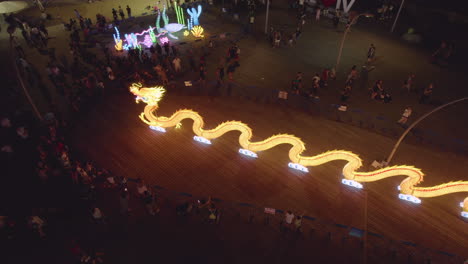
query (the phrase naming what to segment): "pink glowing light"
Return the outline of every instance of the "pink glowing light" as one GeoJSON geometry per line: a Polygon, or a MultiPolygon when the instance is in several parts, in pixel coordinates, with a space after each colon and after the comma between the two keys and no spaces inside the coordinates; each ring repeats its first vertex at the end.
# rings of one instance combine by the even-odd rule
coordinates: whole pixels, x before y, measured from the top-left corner
{"type": "Polygon", "coordinates": [[[162,37],[159,39],[160,43],[164,45],[165,43],[169,43],[169,39],[166,37],[162,37]]]}

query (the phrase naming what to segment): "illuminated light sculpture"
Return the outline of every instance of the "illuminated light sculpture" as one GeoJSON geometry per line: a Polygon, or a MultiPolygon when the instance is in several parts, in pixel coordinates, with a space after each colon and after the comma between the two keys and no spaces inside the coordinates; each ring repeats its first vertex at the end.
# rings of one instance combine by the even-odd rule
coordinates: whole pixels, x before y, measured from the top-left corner
{"type": "Polygon", "coordinates": [[[114,28],[116,32],[114,35],[114,40],[116,44],[115,46],[116,50],[126,50],[140,48],[142,42],[145,46],[149,47],[151,46],[148,46],[149,43],[147,39],[147,35],[149,35],[150,40],[152,43],[156,43],[158,38],[168,33],[165,31],[160,33],[156,35],[154,32],[155,28],[149,26],[149,28],[139,33],[135,33],[125,34],[125,40],[121,40],[119,31],[116,26],[114,28]],[[140,36],[144,36],[144,40],[139,42],[138,37],[140,36]]]}
{"type": "Polygon", "coordinates": [[[116,32],[117,33],[113,34],[114,42],[115,42],[115,46],[114,46],[117,51],[119,51],[123,50],[123,42],[121,38],[120,37],[120,33],[117,27],[114,27],[114,28],[116,32]]]}
{"type": "Polygon", "coordinates": [[[178,5],[176,1],[174,1],[174,7],[177,17],[177,22],[178,24],[182,24],[184,25],[185,23],[184,12],[182,8],[178,5]]]}
{"type": "Polygon", "coordinates": [[[151,39],[150,35],[145,35],[144,40],[144,41],[140,43],[142,43],[148,48],[149,48],[153,45],[153,41],[151,39]]]}
{"type": "Polygon", "coordinates": [[[169,39],[166,37],[161,37],[159,40],[160,43],[164,45],[164,44],[169,42],[169,39]]]}
{"type": "Polygon", "coordinates": [[[156,43],[157,41],[157,37],[155,33],[154,34],[154,30],[150,25],[149,30],[149,35],[151,39],[152,43],[156,43]]]}
{"type": "Polygon", "coordinates": [[[158,15],[156,19],[156,28],[159,34],[163,33],[174,39],[178,39],[179,38],[171,34],[177,32],[187,27],[183,24],[177,23],[169,23],[169,19],[166,13],[166,9],[165,6],[162,13],[158,11],[158,15]],[[164,27],[160,27],[160,20],[162,16],[164,23],[164,27]]]}
{"type": "Polygon", "coordinates": [[[126,40],[127,44],[126,44],[128,48],[134,48],[134,49],[139,47],[139,45],[136,34],[134,33],[130,33],[132,34],[126,34],[124,35],[126,40]]]}
{"type": "Polygon", "coordinates": [[[210,145],[212,144],[211,141],[203,137],[199,136],[194,136],[193,139],[198,142],[210,145]]]}
{"type": "Polygon", "coordinates": [[[192,19],[187,19],[187,26],[188,30],[191,30],[193,27],[193,23],[192,19]]]}
{"type": "Polygon", "coordinates": [[[189,36],[190,32],[187,30],[186,29],[183,33],[184,36],[189,36]]]}
{"type": "Polygon", "coordinates": [[[189,8],[187,8],[187,12],[190,16],[190,18],[193,24],[191,25],[194,26],[200,25],[199,24],[199,17],[202,11],[202,7],[203,6],[199,5],[197,7],[197,11],[196,9],[192,7],[191,9],[189,8]]]}
{"type": "MultiPolygon", "coordinates": [[[[357,154],[343,150],[334,150],[311,156],[304,156],[300,155],[305,151],[305,145],[301,139],[292,135],[283,134],[275,135],[261,141],[253,142],[250,141],[253,135],[252,130],[248,125],[238,121],[223,122],[214,128],[209,130],[204,129],[204,120],[197,112],[186,109],[179,110],[168,117],[155,115],[165,91],[164,87],[142,88],[142,84],[132,84],[129,91],[137,97],[136,102],[142,102],[146,103],[144,110],[139,116],[146,125],[164,128],[173,127],[185,119],[193,119],[192,129],[196,136],[209,140],[218,138],[231,131],[236,131],[240,132],[239,139],[239,144],[244,149],[256,153],[270,149],[278,145],[285,144],[291,145],[288,155],[290,160],[289,167],[307,172],[309,166],[318,166],[333,161],[343,160],[348,162],[343,168],[342,173],[345,179],[355,181],[360,183],[377,181],[396,176],[406,176],[400,184],[400,194],[398,198],[415,203],[421,203],[420,198],[434,197],[446,195],[459,192],[468,192],[468,181],[449,182],[430,187],[417,187],[423,180],[424,174],[421,170],[412,166],[401,165],[382,168],[374,171],[366,172],[357,171],[362,165],[362,161],[357,154]]],[[[463,215],[468,215],[468,196],[463,202],[463,215]]]]}
{"type": "Polygon", "coordinates": [[[203,35],[204,29],[200,26],[194,26],[191,31],[193,36],[198,38],[202,38],[205,36],[203,35]]]}
{"type": "Polygon", "coordinates": [[[254,158],[258,158],[258,155],[256,153],[246,149],[240,148],[239,151],[239,153],[244,155],[247,156],[254,158]]]}
{"type": "Polygon", "coordinates": [[[342,183],[349,186],[359,189],[362,189],[363,187],[363,185],[358,182],[353,180],[343,179],[342,178],[342,183]]]}

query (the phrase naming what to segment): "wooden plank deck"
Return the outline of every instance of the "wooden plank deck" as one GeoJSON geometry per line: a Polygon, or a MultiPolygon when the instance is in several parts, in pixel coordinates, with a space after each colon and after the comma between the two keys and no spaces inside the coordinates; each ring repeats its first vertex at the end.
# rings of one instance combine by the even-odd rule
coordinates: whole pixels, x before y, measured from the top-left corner
{"type": "MultiPolygon", "coordinates": [[[[168,133],[161,133],[150,130],[138,117],[145,104],[135,104],[130,94],[112,96],[77,123],[73,136],[73,147],[101,166],[110,169],[113,173],[130,177],[139,177],[151,184],[156,184],[174,190],[200,195],[209,195],[231,201],[248,202],[256,205],[296,211],[311,216],[363,229],[364,217],[364,191],[354,190],[340,183],[343,162],[335,162],[312,168],[308,175],[288,169],[288,146],[281,146],[259,154],[259,159],[251,159],[238,154],[237,133],[231,132],[216,140],[209,146],[196,142],[192,138],[191,121],[185,120],[181,129],[168,129],[168,133]]],[[[168,115],[181,108],[189,108],[197,111],[205,118],[206,128],[211,128],[223,121],[240,120],[250,125],[254,132],[254,140],[260,140],[277,133],[289,133],[301,137],[308,148],[306,154],[311,155],[334,149],[346,149],[359,154],[368,165],[375,158],[385,156],[391,148],[394,140],[356,128],[274,105],[262,105],[230,98],[216,99],[213,103],[206,97],[177,96],[169,94],[161,103],[160,115],[168,115]]],[[[424,246],[462,255],[468,255],[468,223],[459,218],[460,210],[458,205],[467,194],[456,194],[423,200],[421,205],[409,204],[397,198],[398,192],[396,187],[403,178],[399,177],[364,185],[368,193],[368,222],[369,230],[397,240],[411,241],[424,246]]],[[[467,158],[448,153],[438,153],[416,146],[402,145],[396,156],[395,163],[414,165],[423,169],[427,176],[422,186],[429,186],[452,180],[466,180],[467,158]]]]}

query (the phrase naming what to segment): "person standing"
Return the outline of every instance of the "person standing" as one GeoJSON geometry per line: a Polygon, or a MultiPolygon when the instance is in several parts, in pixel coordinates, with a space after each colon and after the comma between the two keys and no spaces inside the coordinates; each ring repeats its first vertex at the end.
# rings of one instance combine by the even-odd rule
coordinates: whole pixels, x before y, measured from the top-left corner
{"type": "Polygon", "coordinates": [[[340,11],[338,10],[336,10],[336,12],[334,16],[332,22],[333,20],[333,25],[336,30],[338,28],[338,26],[340,19],[340,11]]]}
{"type": "Polygon", "coordinates": [[[373,62],[375,58],[376,48],[374,45],[375,44],[371,44],[368,50],[367,55],[367,63],[369,63],[373,62]]]}
{"type": "Polygon", "coordinates": [[[320,21],[321,11],[320,7],[317,7],[316,12],[316,17],[315,18],[318,23],[320,21]]]}
{"type": "Polygon", "coordinates": [[[432,94],[433,90],[433,85],[431,82],[424,90],[419,101],[420,104],[425,104],[432,94]]]}
{"type": "Polygon", "coordinates": [[[118,9],[119,14],[121,18],[121,20],[124,20],[125,19],[125,15],[123,9],[122,10],[121,6],[119,6],[118,9]]]}
{"type": "Polygon", "coordinates": [[[200,79],[198,80],[202,83],[201,84],[203,88],[205,86],[206,78],[206,72],[203,64],[201,64],[200,67],[199,73],[200,79]]]}
{"type": "Polygon", "coordinates": [[[172,64],[173,62],[175,72],[178,73],[181,71],[181,59],[177,56],[173,59],[172,64]]]}
{"type": "Polygon", "coordinates": [[[408,93],[411,92],[412,85],[415,77],[415,74],[410,74],[406,80],[405,80],[402,88],[408,92],[408,93]]]}
{"type": "Polygon", "coordinates": [[[295,218],[295,216],[291,211],[287,211],[285,215],[284,223],[285,223],[286,228],[290,228],[292,226],[294,218],[295,218]]]}
{"type": "Polygon", "coordinates": [[[118,20],[117,12],[114,7],[113,9],[112,7],[112,13],[114,21],[114,22],[118,20]]]}
{"type": "Polygon", "coordinates": [[[406,123],[411,115],[412,113],[412,108],[409,106],[407,106],[404,111],[401,118],[398,120],[398,124],[402,125],[406,124],[406,123]]]}
{"type": "Polygon", "coordinates": [[[74,9],[74,12],[78,20],[80,18],[81,16],[78,10],[76,9],[74,9]]]}
{"type": "Polygon", "coordinates": [[[224,65],[221,64],[217,69],[216,73],[217,77],[217,83],[218,85],[222,85],[223,84],[224,74],[224,65]]]}
{"type": "Polygon", "coordinates": [[[120,197],[120,210],[121,214],[127,214],[129,211],[130,213],[129,204],[129,194],[127,188],[126,188],[121,192],[120,197]]]}
{"type": "Polygon", "coordinates": [[[131,16],[131,9],[128,4],[126,7],[127,14],[130,19],[131,16]]]}

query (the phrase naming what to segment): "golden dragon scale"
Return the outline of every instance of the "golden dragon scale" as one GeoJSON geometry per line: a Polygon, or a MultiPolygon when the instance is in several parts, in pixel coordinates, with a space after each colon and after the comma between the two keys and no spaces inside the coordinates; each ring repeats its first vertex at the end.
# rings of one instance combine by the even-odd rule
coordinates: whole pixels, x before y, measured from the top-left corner
{"type": "MultiPolygon", "coordinates": [[[[196,112],[191,110],[185,109],[177,111],[169,117],[159,116],[154,115],[166,90],[162,87],[142,88],[142,84],[132,84],[130,90],[136,97],[136,103],[141,101],[147,104],[139,117],[142,121],[150,126],[165,128],[174,127],[178,125],[182,120],[187,119],[193,120],[192,130],[195,134],[208,140],[219,138],[227,132],[236,131],[240,131],[239,142],[240,146],[244,149],[255,153],[267,150],[282,144],[288,144],[292,146],[289,151],[289,159],[294,163],[299,164],[305,167],[318,166],[332,161],[341,160],[347,161],[347,163],[343,168],[342,173],[345,179],[352,180],[358,182],[372,182],[395,176],[407,176],[399,185],[401,194],[417,197],[435,197],[460,192],[468,192],[468,181],[461,181],[445,183],[431,187],[419,187],[415,186],[423,181],[424,173],[419,169],[412,166],[401,165],[388,167],[369,172],[361,172],[357,171],[362,165],[362,161],[357,154],[343,150],[333,150],[313,156],[304,156],[300,155],[306,150],[303,140],[295,136],[285,134],[275,135],[261,141],[255,142],[250,141],[253,135],[252,130],[248,125],[238,121],[231,121],[223,122],[213,129],[207,130],[204,129],[204,119],[196,112]]],[[[463,214],[468,214],[468,197],[462,202],[463,214]]]]}

